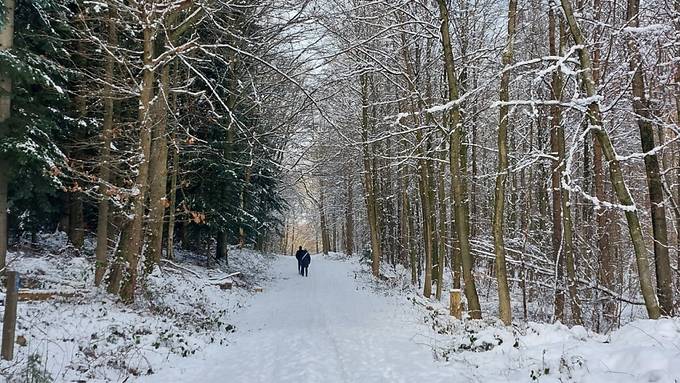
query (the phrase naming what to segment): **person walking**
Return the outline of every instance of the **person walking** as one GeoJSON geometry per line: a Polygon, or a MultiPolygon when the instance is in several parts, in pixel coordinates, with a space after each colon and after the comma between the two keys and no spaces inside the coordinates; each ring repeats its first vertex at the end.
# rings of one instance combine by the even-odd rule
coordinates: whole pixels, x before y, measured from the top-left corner
{"type": "Polygon", "coordinates": [[[302,256],[300,261],[301,269],[301,275],[308,277],[308,269],[311,262],[311,256],[307,250],[304,250],[304,252],[302,256]]]}
{"type": "Polygon", "coordinates": [[[295,255],[296,258],[298,263],[298,274],[302,275],[303,269],[301,263],[302,256],[304,255],[306,251],[304,250],[303,250],[302,246],[299,246],[299,248],[295,255]]]}

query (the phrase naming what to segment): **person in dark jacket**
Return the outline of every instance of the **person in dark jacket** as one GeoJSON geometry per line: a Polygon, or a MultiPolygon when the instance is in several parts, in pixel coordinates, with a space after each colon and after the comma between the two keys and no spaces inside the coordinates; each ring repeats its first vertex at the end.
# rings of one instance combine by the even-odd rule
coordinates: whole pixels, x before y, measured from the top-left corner
{"type": "Polygon", "coordinates": [[[301,276],[303,271],[301,264],[301,259],[304,254],[305,254],[305,250],[303,250],[302,246],[299,246],[299,248],[295,255],[296,258],[298,263],[298,272],[301,276]]]}
{"type": "Polygon", "coordinates": [[[304,252],[302,256],[300,261],[301,269],[301,275],[308,276],[308,268],[311,262],[311,256],[307,250],[304,250],[304,252]]]}

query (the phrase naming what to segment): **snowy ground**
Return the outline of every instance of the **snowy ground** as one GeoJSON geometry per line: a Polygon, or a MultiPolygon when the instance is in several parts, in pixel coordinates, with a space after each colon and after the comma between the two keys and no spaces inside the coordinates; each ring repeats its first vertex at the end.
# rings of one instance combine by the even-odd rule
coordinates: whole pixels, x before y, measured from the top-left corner
{"type": "Polygon", "coordinates": [[[556,382],[565,381],[588,382],[680,382],[680,320],[640,321],[630,324],[608,337],[593,334],[580,327],[570,329],[560,325],[530,324],[521,329],[507,329],[485,322],[462,322],[450,320],[443,307],[431,306],[400,294],[378,292],[357,263],[328,260],[315,255],[308,279],[296,275],[295,262],[289,257],[280,257],[271,268],[276,277],[262,295],[255,296],[247,308],[235,316],[234,323],[238,329],[228,347],[209,346],[191,360],[172,360],[156,374],[139,378],[143,382],[191,381],[214,382],[473,382],[556,382]]]}
{"type": "Polygon", "coordinates": [[[230,319],[254,294],[253,287],[267,282],[269,275],[267,269],[274,258],[246,250],[230,251],[230,268],[207,269],[201,265],[206,259],[187,252],[178,251],[176,262],[168,263],[146,279],[146,284],[134,305],[124,305],[102,289],[93,287],[93,264],[91,244],[87,244],[82,254],[70,249],[62,235],[51,234],[40,239],[40,249],[24,248],[9,254],[10,267],[21,274],[23,286],[32,290],[74,292],[76,296],[35,302],[19,302],[16,335],[26,338],[26,346],[15,345],[15,358],[12,362],[0,361],[0,381],[19,382],[118,382],[154,372],[174,355],[185,361],[210,344],[226,346],[236,329],[230,319]],[[233,280],[233,290],[222,290],[218,284],[230,271],[240,271],[241,275],[233,280]]]}
{"type": "MultiPolygon", "coordinates": [[[[152,383],[179,382],[367,382],[632,382],[680,382],[680,320],[636,321],[607,336],[594,334],[581,327],[529,323],[506,329],[493,320],[460,322],[449,317],[445,305],[419,297],[398,279],[374,283],[366,266],[360,266],[356,259],[314,256],[308,279],[297,275],[294,257],[265,257],[250,250],[231,254],[231,270],[208,270],[192,263],[192,254],[183,254],[176,266],[169,265],[148,280],[149,296],[130,307],[114,302],[105,292],[91,289],[91,259],[63,254],[35,257],[15,252],[15,268],[41,283],[41,288],[80,289],[87,291],[78,299],[20,304],[18,334],[27,337],[27,347],[17,347],[17,362],[0,362],[0,372],[9,382],[38,381],[35,377],[46,376],[57,382],[135,381],[152,383]],[[225,292],[211,282],[238,268],[243,271],[242,286],[225,292]],[[253,293],[253,286],[263,286],[263,293],[253,293]],[[40,360],[29,364],[29,356],[40,360]]],[[[59,252],[48,248],[48,254],[59,252]]]]}

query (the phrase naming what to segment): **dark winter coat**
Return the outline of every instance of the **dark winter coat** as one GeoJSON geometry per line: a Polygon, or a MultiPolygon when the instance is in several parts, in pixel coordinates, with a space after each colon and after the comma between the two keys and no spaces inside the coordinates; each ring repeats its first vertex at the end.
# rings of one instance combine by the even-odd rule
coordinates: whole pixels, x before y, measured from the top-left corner
{"type": "Polygon", "coordinates": [[[295,256],[299,263],[300,261],[301,263],[302,256],[307,252],[303,250],[298,250],[295,255],[295,256]]]}
{"type": "Polygon", "coordinates": [[[303,267],[307,267],[310,265],[311,261],[311,257],[309,253],[305,251],[304,250],[303,254],[300,259],[300,263],[303,267]]]}

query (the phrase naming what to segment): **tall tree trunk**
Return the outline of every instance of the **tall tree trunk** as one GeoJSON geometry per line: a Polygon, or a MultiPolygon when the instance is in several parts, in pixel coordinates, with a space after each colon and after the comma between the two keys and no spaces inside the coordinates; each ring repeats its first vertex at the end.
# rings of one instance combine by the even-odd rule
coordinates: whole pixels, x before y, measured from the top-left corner
{"type": "Polygon", "coordinates": [[[354,242],[354,232],[353,191],[353,186],[351,180],[352,179],[348,177],[351,173],[348,172],[347,186],[347,193],[346,191],[347,201],[345,213],[345,241],[344,250],[346,254],[350,256],[353,254],[354,242]]]}
{"type": "MultiPolygon", "coordinates": [[[[561,121],[561,111],[558,105],[554,105],[550,107],[551,111],[551,117],[550,121],[551,127],[550,133],[551,151],[554,158],[552,162],[551,184],[552,192],[552,220],[553,224],[552,239],[553,259],[555,263],[556,273],[556,288],[554,302],[555,319],[564,323],[564,300],[563,279],[564,261],[562,245],[562,200],[560,178],[563,165],[559,157],[559,132],[561,121]]],[[[555,13],[552,6],[549,11],[549,47],[550,55],[554,57],[558,55],[557,41],[557,26],[555,13]]],[[[553,71],[552,76],[551,91],[552,99],[557,101],[561,99],[561,93],[562,83],[561,74],[557,71],[553,71]]]]}
{"type": "Polygon", "coordinates": [[[167,194],[167,168],[168,150],[167,139],[168,113],[170,85],[170,64],[166,63],[161,70],[160,82],[159,87],[160,93],[153,108],[158,120],[153,125],[151,143],[151,156],[149,166],[149,207],[148,230],[148,242],[145,260],[145,272],[150,273],[155,265],[159,264],[162,254],[163,233],[165,210],[168,205],[167,194]]]}
{"type": "Polygon", "coordinates": [[[173,152],[171,174],[170,197],[168,215],[167,241],[166,256],[169,259],[174,259],[174,234],[176,218],[177,192],[177,180],[179,169],[179,151],[176,144],[176,132],[173,131],[172,136],[173,152]]]}
{"type": "Polygon", "coordinates": [[[84,220],[83,197],[81,192],[75,191],[70,193],[71,195],[69,201],[69,219],[68,234],[69,241],[75,249],[81,250],[83,246],[85,237],[84,220]]]}
{"type": "Polygon", "coordinates": [[[437,285],[436,296],[438,300],[442,298],[441,297],[444,281],[444,273],[446,262],[446,253],[447,233],[446,226],[447,215],[445,189],[445,166],[443,161],[438,166],[437,182],[438,218],[438,262],[437,267],[438,271],[437,276],[437,285]]]}
{"type": "MultiPolygon", "coordinates": [[[[453,277],[452,286],[455,289],[460,289],[461,285],[462,265],[460,249],[460,244],[458,240],[457,228],[455,220],[455,201],[450,197],[449,209],[451,213],[450,226],[451,236],[450,240],[451,252],[451,261],[452,279],[453,277]]],[[[450,183],[450,188],[449,195],[453,197],[454,191],[454,187],[453,183],[450,183]]]]}
{"type": "Polygon", "coordinates": [[[372,263],[372,272],[375,277],[379,276],[380,261],[381,257],[380,236],[377,218],[377,210],[376,201],[373,178],[372,161],[372,154],[370,148],[370,144],[368,141],[369,119],[369,96],[368,92],[369,88],[367,74],[363,73],[360,75],[362,104],[362,139],[364,174],[363,180],[366,197],[366,201],[370,232],[372,263]]]}
{"type": "MultiPolygon", "coordinates": [[[[665,206],[663,192],[663,184],[659,162],[658,155],[651,152],[655,148],[654,137],[654,129],[651,122],[652,116],[645,91],[645,85],[642,70],[642,59],[637,42],[632,34],[628,34],[627,41],[630,69],[633,74],[632,80],[633,108],[637,116],[636,118],[640,133],[642,150],[646,154],[644,158],[649,194],[651,213],[658,299],[662,315],[673,316],[673,285],[668,246],[668,237],[665,206]]],[[[639,0],[628,0],[627,11],[628,27],[638,28],[639,24],[639,0]]]]}
{"type": "MultiPolygon", "coordinates": [[[[110,279],[109,291],[114,292],[120,291],[120,295],[123,301],[127,303],[133,302],[137,280],[139,255],[142,247],[142,226],[144,218],[144,205],[148,184],[149,163],[151,143],[151,129],[152,121],[151,104],[153,93],[153,84],[154,80],[153,63],[154,26],[148,20],[143,29],[144,40],[143,55],[144,68],[142,74],[141,92],[139,98],[139,153],[141,158],[134,186],[135,190],[131,198],[132,209],[130,218],[124,222],[111,280],[110,279]],[[122,282],[122,286],[118,285],[122,282]]],[[[145,20],[153,18],[153,15],[147,15],[145,8],[142,12],[145,20]]]]}
{"type": "MultiPolygon", "coordinates": [[[[470,318],[481,319],[481,309],[473,275],[473,259],[469,239],[469,214],[464,199],[465,181],[461,167],[462,124],[461,123],[459,106],[455,103],[449,111],[449,116],[451,129],[450,144],[450,164],[453,187],[454,211],[462,264],[465,295],[468,301],[470,318]]],[[[450,39],[448,10],[445,0],[438,0],[441,25],[440,31],[442,39],[449,95],[449,101],[458,101],[457,81],[454,63],[454,58],[450,39]]]]}
{"type": "MultiPolygon", "coordinates": [[[[5,274],[7,248],[8,242],[8,223],[7,219],[8,209],[8,188],[11,162],[6,158],[0,155],[0,274],[5,274]]],[[[4,19],[0,27],[0,51],[4,51],[11,50],[13,46],[14,22],[15,0],[4,0],[4,19]]],[[[0,140],[3,140],[9,133],[8,128],[4,121],[9,119],[11,115],[11,103],[12,79],[0,76],[0,140]]]]}
{"type": "Polygon", "coordinates": [[[588,115],[593,133],[602,147],[604,157],[609,162],[610,178],[619,202],[624,208],[630,236],[634,248],[638,270],[640,284],[648,315],[652,319],[657,319],[660,315],[660,311],[652,282],[649,266],[649,260],[639,219],[637,208],[625,183],[617,154],[608,133],[602,124],[602,120],[600,108],[597,98],[597,93],[592,75],[592,66],[589,49],[587,44],[574,15],[570,0],[560,0],[564,14],[575,42],[578,47],[579,59],[582,70],[581,74],[586,88],[586,96],[593,100],[588,106],[588,115]]]}
{"type": "MultiPolygon", "coordinates": [[[[423,294],[425,298],[430,298],[432,294],[432,241],[433,231],[431,225],[431,215],[428,190],[429,188],[429,183],[426,160],[422,159],[424,155],[422,150],[418,150],[419,157],[422,158],[418,160],[419,174],[419,191],[421,203],[423,237],[425,249],[424,253],[425,257],[425,275],[423,289],[423,294]]],[[[422,134],[419,129],[417,136],[417,141],[422,143],[422,134]]]]}
{"type": "Polygon", "coordinates": [[[246,209],[246,197],[250,183],[252,175],[252,166],[247,166],[245,170],[244,181],[240,193],[240,213],[239,238],[239,242],[240,248],[243,248],[246,242],[246,233],[244,223],[243,225],[246,209]]]}
{"type": "Polygon", "coordinates": [[[577,283],[574,256],[573,241],[573,233],[570,197],[570,193],[567,187],[569,178],[568,170],[565,165],[566,160],[565,151],[565,134],[560,115],[560,118],[557,122],[559,125],[557,128],[558,152],[558,157],[560,164],[559,170],[561,171],[561,199],[562,221],[562,230],[563,234],[562,243],[562,252],[567,274],[567,285],[569,293],[571,313],[574,324],[582,325],[582,315],[577,293],[577,283]]]}
{"type": "MultiPolygon", "coordinates": [[[[433,262],[433,243],[434,239],[433,214],[433,209],[434,205],[430,200],[433,195],[431,191],[433,185],[432,182],[429,161],[425,158],[429,156],[429,141],[426,149],[422,149],[426,142],[421,129],[416,130],[416,147],[418,174],[418,187],[421,204],[422,230],[424,248],[425,264],[425,273],[423,287],[423,294],[425,298],[430,298],[432,294],[433,262]]],[[[401,34],[402,48],[402,54],[406,71],[406,76],[407,86],[411,95],[415,94],[417,90],[414,82],[415,78],[415,73],[406,40],[405,32],[401,34]]],[[[409,96],[408,102],[414,127],[420,126],[420,120],[415,101],[409,96]]],[[[420,102],[419,106],[424,106],[420,102]]]]}
{"type": "MultiPolygon", "coordinates": [[[[113,56],[109,54],[106,58],[105,71],[104,97],[103,101],[104,107],[104,112],[102,132],[102,146],[100,152],[100,176],[98,209],[97,232],[95,279],[95,285],[100,286],[108,266],[108,232],[110,203],[108,189],[108,184],[110,181],[110,148],[113,136],[113,127],[114,107],[113,90],[114,68],[115,61],[113,56]]],[[[108,14],[107,18],[108,36],[108,44],[111,46],[117,46],[118,41],[116,23],[115,21],[117,13],[115,7],[108,3],[108,14]]]]}
{"type": "MultiPolygon", "coordinates": [[[[675,100],[676,116],[675,123],[676,125],[680,124],[680,61],[676,61],[675,68],[674,86],[675,88],[675,100]]],[[[676,200],[680,202],[680,141],[676,145],[677,162],[676,165],[676,200]]],[[[677,258],[676,265],[680,266],[680,214],[676,219],[676,230],[678,234],[676,236],[677,258]]],[[[680,0],[675,0],[674,3],[675,14],[680,16],[680,0]]],[[[675,28],[677,35],[680,35],[680,18],[676,17],[675,28]]],[[[680,274],[679,272],[677,278],[676,287],[680,287],[680,274]]],[[[676,136],[680,134],[676,132],[676,136]]]]}
{"type": "MultiPolygon", "coordinates": [[[[613,290],[616,276],[616,259],[614,259],[614,252],[610,246],[611,230],[615,230],[614,225],[611,225],[611,209],[600,208],[595,210],[596,222],[596,234],[598,254],[598,281],[605,287],[613,290]]],[[[604,202],[607,198],[604,182],[605,182],[601,146],[594,135],[592,135],[593,159],[592,193],[599,200],[604,202]]],[[[593,80],[596,86],[599,85],[601,61],[601,51],[599,45],[595,43],[593,54],[593,80]]],[[[613,300],[603,301],[603,315],[613,322],[617,312],[617,303],[613,300]]],[[[600,21],[602,11],[601,0],[594,0],[593,5],[596,20],[600,21]]]]}
{"type": "Polygon", "coordinates": [[[228,261],[227,255],[228,253],[228,236],[226,231],[220,231],[217,235],[216,251],[215,255],[215,259],[219,261],[223,259],[228,261]]]}
{"type": "Polygon", "coordinates": [[[319,206],[320,222],[321,235],[322,245],[322,251],[324,255],[328,255],[331,247],[330,242],[328,224],[326,218],[325,207],[325,195],[324,186],[322,182],[320,185],[320,202],[319,206]]]}
{"type": "Polygon", "coordinates": [[[503,228],[506,182],[509,170],[508,165],[508,143],[509,107],[507,103],[509,99],[510,66],[513,59],[513,48],[516,25],[517,0],[510,0],[508,11],[507,38],[505,49],[502,56],[502,63],[504,70],[501,75],[500,92],[500,103],[498,138],[498,165],[495,190],[494,210],[492,230],[494,239],[495,267],[498,286],[500,318],[506,326],[512,323],[512,314],[506,266],[503,228]]]}
{"type": "Polygon", "coordinates": [[[402,206],[401,222],[402,228],[402,246],[404,247],[405,255],[405,259],[410,267],[411,273],[411,282],[413,285],[417,285],[418,280],[416,260],[415,259],[415,252],[413,251],[412,240],[413,233],[412,224],[413,220],[408,192],[408,182],[405,178],[405,174],[404,173],[402,180],[401,200],[402,206]]]}

